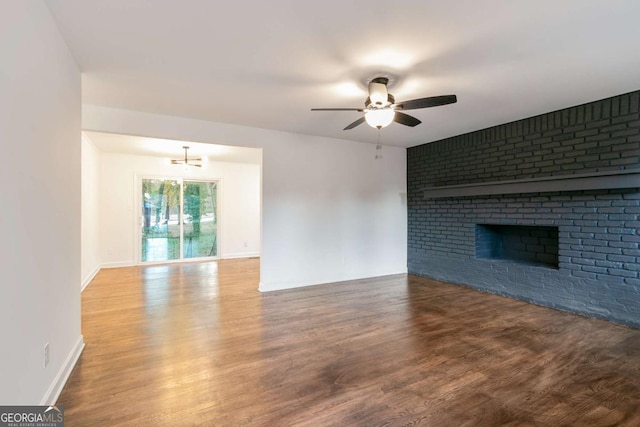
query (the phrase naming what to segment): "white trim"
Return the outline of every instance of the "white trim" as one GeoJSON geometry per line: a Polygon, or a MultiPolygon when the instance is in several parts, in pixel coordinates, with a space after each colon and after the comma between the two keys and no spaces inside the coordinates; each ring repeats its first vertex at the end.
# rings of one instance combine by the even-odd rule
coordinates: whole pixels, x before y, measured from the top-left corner
{"type": "Polygon", "coordinates": [[[126,267],[145,266],[188,263],[193,262],[216,261],[226,259],[260,257],[260,252],[250,252],[248,253],[237,253],[221,257],[207,257],[189,258],[170,260],[146,262],[138,264],[128,261],[124,261],[105,263],[98,267],[97,268],[95,273],[102,269],[119,268],[126,267]]]}
{"type": "Polygon", "coordinates": [[[391,272],[384,274],[374,276],[360,277],[354,277],[346,279],[342,279],[337,281],[329,281],[317,283],[285,283],[277,285],[266,284],[260,281],[258,289],[261,292],[268,292],[291,289],[303,288],[303,287],[323,285],[331,284],[335,284],[359,280],[373,279],[404,274],[407,274],[407,269],[405,268],[397,272],[391,272]]]}
{"type": "MultiPolygon", "coordinates": [[[[179,233],[179,253],[178,260],[184,260],[185,231],[184,233],[185,215],[184,195],[185,189],[185,179],[181,178],[179,181],[180,190],[179,193],[179,211],[177,219],[178,219],[179,233]]],[[[142,242],[141,236],[138,240],[139,244],[142,242]]],[[[167,223],[167,231],[169,228],[168,221],[167,223]]],[[[146,263],[141,260],[140,264],[146,263]]],[[[141,234],[143,229],[139,228],[141,234]]],[[[139,253],[138,255],[140,256],[143,254],[139,253]]],[[[169,221],[170,217],[166,219],[169,221]]]]}
{"type": "Polygon", "coordinates": [[[178,259],[162,261],[151,261],[133,265],[130,266],[144,267],[148,266],[163,265],[180,264],[191,263],[204,262],[211,261],[211,262],[220,260],[220,258],[208,257],[200,257],[196,258],[192,258],[178,259]]]}
{"type": "Polygon", "coordinates": [[[137,265],[130,261],[120,261],[118,262],[111,262],[102,264],[102,268],[111,268],[130,267],[137,265]]]}
{"type": "Polygon", "coordinates": [[[89,273],[81,283],[81,292],[83,292],[89,284],[95,277],[100,270],[102,266],[98,265],[89,273]]]}
{"type": "Polygon", "coordinates": [[[260,257],[260,252],[256,251],[257,252],[242,252],[227,254],[222,255],[220,259],[232,259],[245,258],[260,257]]]}
{"type": "Polygon", "coordinates": [[[141,260],[141,243],[139,241],[141,237],[141,229],[143,218],[139,209],[142,203],[142,195],[140,194],[142,190],[142,180],[144,179],[144,175],[140,175],[134,171],[133,176],[134,182],[133,189],[134,187],[133,196],[133,234],[132,232],[133,240],[133,265],[139,265],[141,260]]]}
{"type": "Polygon", "coordinates": [[[222,225],[223,219],[221,215],[222,211],[223,191],[223,177],[218,177],[220,178],[215,179],[216,185],[216,231],[216,257],[208,257],[209,259],[213,258],[213,259],[217,260],[221,259],[223,250],[222,249],[222,243],[224,239],[223,233],[223,229],[222,225]]]}
{"type": "Polygon", "coordinates": [[[85,346],[82,335],[81,334],[75,345],[72,349],[53,381],[51,385],[41,400],[40,405],[54,405],[56,402],[70,375],[78,361],[81,354],[85,346]]]}

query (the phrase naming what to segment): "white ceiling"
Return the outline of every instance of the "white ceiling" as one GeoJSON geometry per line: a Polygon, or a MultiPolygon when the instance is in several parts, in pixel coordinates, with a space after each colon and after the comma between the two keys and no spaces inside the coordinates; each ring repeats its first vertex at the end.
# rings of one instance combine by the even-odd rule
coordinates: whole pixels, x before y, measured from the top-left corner
{"type": "Polygon", "coordinates": [[[88,131],[84,131],[86,135],[100,151],[107,152],[149,156],[170,159],[181,159],[185,156],[183,146],[188,146],[188,158],[205,158],[209,161],[231,162],[261,164],[262,154],[261,149],[181,141],[123,135],[88,131]]]}
{"type": "Polygon", "coordinates": [[[83,103],[376,143],[377,132],[364,124],[349,132],[340,129],[359,117],[357,112],[309,112],[311,107],[360,107],[364,100],[367,80],[379,75],[391,76],[390,92],[399,100],[446,94],[458,94],[458,104],[411,112],[424,122],[413,129],[395,123],[381,132],[381,143],[407,147],[630,91],[640,89],[640,24],[640,0],[468,0],[446,1],[416,0],[319,1],[275,0],[260,2],[197,0],[46,0],[83,73],[83,103]]]}

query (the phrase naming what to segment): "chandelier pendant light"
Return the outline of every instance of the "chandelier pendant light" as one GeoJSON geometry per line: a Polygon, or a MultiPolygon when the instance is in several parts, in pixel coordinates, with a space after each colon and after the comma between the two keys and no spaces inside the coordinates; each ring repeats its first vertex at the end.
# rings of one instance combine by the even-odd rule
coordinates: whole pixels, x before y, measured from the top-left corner
{"type": "Polygon", "coordinates": [[[183,165],[186,171],[190,167],[202,167],[202,158],[188,158],[188,152],[189,146],[183,146],[184,152],[184,159],[172,159],[170,164],[179,165],[183,165]]]}

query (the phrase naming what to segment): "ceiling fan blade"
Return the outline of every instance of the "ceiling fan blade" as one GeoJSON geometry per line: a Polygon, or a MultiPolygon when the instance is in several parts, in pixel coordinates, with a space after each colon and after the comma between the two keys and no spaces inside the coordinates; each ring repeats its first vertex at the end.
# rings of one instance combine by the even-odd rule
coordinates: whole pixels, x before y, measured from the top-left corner
{"type": "Polygon", "coordinates": [[[458,102],[456,95],[445,95],[443,96],[438,96],[422,98],[396,103],[396,108],[404,110],[418,109],[439,106],[445,105],[458,102]]]}
{"type": "Polygon", "coordinates": [[[311,111],[356,111],[363,112],[364,110],[360,108],[312,108],[311,111]]]}
{"type": "Polygon", "coordinates": [[[361,124],[365,122],[365,118],[363,117],[362,117],[345,127],[343,130],[348,130],[352,129],[361,124]]]}
{"type": "Polygon", "coordinates": [[[395,113],[394,120],[395,122],[408,126],[413,127],[421,123],[422,122],[418,119],[412,116],[396,111],[395,113]]]}

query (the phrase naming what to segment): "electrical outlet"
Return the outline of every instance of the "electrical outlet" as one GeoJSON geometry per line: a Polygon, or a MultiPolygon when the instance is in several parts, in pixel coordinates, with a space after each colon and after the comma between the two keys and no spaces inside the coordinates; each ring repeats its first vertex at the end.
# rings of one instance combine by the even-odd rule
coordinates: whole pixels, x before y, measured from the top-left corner
{"type": "Polygon", "coordinates": [[[49,343],[46,343],[44,346],[43,363],[43,367],[47,367],[47,366],[49,363],[49,357],[50,353],[49,352],[49,343]]]}
{"type": "Polygon", "coordinates": [[[247,248],[248,247],[248,243],[246,240],[244,243],[244,247],[247,248]]]}

